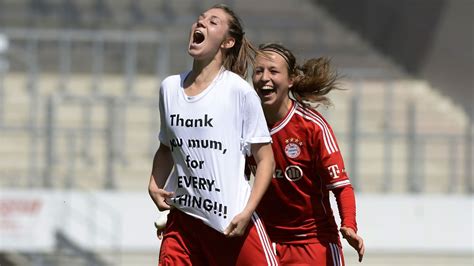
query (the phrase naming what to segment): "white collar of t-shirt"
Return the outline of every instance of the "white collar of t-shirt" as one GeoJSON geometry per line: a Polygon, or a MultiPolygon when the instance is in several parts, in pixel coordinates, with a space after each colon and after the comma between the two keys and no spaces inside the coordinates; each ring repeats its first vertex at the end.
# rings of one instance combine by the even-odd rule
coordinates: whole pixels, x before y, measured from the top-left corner
{"type": "Polygon", "coordinates": [[[181,81],[180,85],[182,94],[184,99],[188,102],[193,102],[197,101],[202,98],[214,88],[216,83],[222,78],[224,71],[225,73],[225,68],[222,66],[218,73],[211,82],[208,86],[208,87],[198,94],[193,96],[189,96],[185,94],[184,87],[184,82],[187,77],[190,73],[191,71],[188,72],[181,81]]]}

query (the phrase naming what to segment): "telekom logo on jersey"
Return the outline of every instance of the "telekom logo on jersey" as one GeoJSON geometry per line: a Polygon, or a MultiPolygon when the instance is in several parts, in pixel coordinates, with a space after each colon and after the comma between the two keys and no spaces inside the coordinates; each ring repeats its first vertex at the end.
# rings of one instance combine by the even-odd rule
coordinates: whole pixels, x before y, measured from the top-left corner
{"type": "Polygon", "coordinates": [[[335,164],[330,166],[329,165],[328,169],[330,176],[334,179],[339,177],[340,172],[339,168],[337,164],[335,164]]]}

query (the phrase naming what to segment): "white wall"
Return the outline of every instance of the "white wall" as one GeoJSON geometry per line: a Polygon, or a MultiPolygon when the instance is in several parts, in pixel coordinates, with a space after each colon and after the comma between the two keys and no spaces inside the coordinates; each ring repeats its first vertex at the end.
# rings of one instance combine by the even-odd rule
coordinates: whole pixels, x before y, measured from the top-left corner
{"type": "Polygon", "coordinates": [[[366,248],[372,252],[405,252],[410,253],[429,252],[472,253],[474,249],[473,243],[474,235],[473,213],[474,209],[474,197],[455,195],[416,195],[412,196],[402,195],[357,195],[357,218],[360,234],[365,240],[366,248]]]}
{"type": "MultiPolygon", "coordinates": [[[[0,191],[0,251],[48,251],[54,248],[55,240],[53,234],[59,228],[80,245],[88,248],[106,250],[147,251],[158,251],[159,242],[155,235],[153,222],[160,215],[147,193],[109,192],[100,192],[88,193],[72,191],[12,190],[0,191]]],[[[367,250],[371,252],[405,252],[412,253],[419,252],[474,253],[473,241],[474,237],[473,223],[474,197],[458,195],[421,195],[417,196],[397,195],[363,195],[357,195],[359,233],[364,238],[367,250]]]]}

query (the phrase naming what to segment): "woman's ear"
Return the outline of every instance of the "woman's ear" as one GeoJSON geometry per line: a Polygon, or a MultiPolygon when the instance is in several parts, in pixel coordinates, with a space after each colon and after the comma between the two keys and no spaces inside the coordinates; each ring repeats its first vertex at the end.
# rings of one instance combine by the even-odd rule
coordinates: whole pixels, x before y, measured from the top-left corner
{"type": "Polygon", "coordinates": [[[292,75],[290,76],[288,82],[289,80],[289,84],[288,86],[290,89],[293,85],[295,78],[295,77],[296,76],[292,75]]]}
{"type": "Polygon", "coordinates": [[[228,49],[233,47],[235,43],[235,38],[231,37],[226,38],[223,42],[222,41],[221,48],[228,49]]]}

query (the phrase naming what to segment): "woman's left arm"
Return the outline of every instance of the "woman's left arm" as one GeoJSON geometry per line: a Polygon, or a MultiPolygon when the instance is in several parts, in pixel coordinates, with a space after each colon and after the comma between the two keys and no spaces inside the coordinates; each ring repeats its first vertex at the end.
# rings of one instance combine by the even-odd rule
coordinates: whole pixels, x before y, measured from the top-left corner
{"type": "Polygon", "coordinates": [[[357,234],[356,211],[355,198],[352,186],[348,185],[349,186],[340,187],[333,190],[336,200],[338,207],[341,220],[341,226],[340,230],[343,237],[357,252],[359,257],[359,262],[362,261],[365,250],[365,246],[362,238],[357,234]]]}
{"type": "Polygon", "coordinates": [[[251,145],[251,150],[257,166],[257,169],[255,175],[255,181],[254,181],[249,199],[243,211],[234,217],[229,225],[224,232],[226,236],[230,237],[243,235],[252,215],[267,189],[271,181],[275,167],[275,165],[271,143],[257,143],[251,145]]]}

